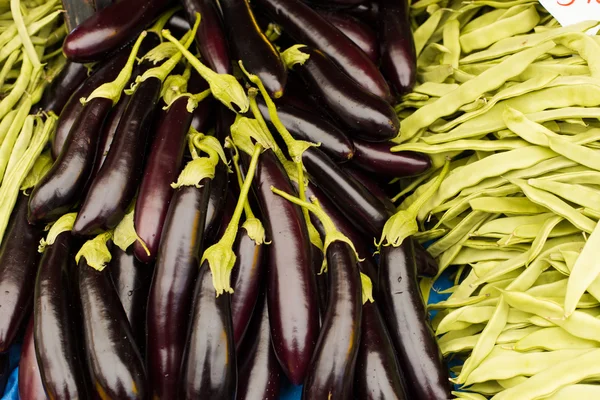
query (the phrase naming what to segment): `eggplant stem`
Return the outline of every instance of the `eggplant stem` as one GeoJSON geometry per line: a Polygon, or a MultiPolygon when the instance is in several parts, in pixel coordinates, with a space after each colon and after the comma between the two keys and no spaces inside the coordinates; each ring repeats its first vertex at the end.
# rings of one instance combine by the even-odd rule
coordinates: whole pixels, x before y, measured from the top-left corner
{"type": "Polygon", "coordinates": [[[162,44],[163,39],[161,33],[169,19],[178,11],[181,9],[181,6],[176,6],[162,13],[156,21],[148,31],[154,33],[158,36],[162,44]]]}
{"type": "MultiPolygon", "coordinates": [[[[313,245],[323,252],[323,243],[320,235],[312,223],[310,219],[309,212],[307,208],[302,207],[302,211],[304,216],[308,231],[310,240],[313,245]]],[[[303,166],[301,162],[297,162],[298,186],[299,198],[303,201],[307,201],[306,197],[305,188],[304,170],[303,166]]]]}

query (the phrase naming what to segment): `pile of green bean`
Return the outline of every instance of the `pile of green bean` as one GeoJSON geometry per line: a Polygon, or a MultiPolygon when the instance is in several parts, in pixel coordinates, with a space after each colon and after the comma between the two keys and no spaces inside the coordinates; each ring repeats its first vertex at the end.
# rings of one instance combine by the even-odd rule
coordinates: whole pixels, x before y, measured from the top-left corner
{"type": "MultiPolygon", "coordinates": [[[[394,151],[414,151],[430,154],[434,161],[434,171],[406,183],[396,200],[401,200],[398,213],[386,226],[383,240],[397,243],[412,234],[423,243],[435,240],[427,249],[439,262],[440,274],[452,266],[454,285],[447,300],[429,307],[438,312],[432,322],[444,356],[465,361],[461,367],[453,368],[457,398],[506,400],[559,399],[599,399],[600,391],[600,226],[600,99],[600,37],[585,34],[599,22],[585,22],[563,28],[537,1],[459,0],[421,0],[411,5],[418,58],[418,84],[396,109],[402,120],[394,151]]],[[[421,280],[422,295],[427,298],[435,278],[421,280]]]]}
{"type": "Polygon", "coordinates": [[[52,113],[48,115],[38,112],[34,105],[40,101],[45,86],[60,72],[66,61],[62,53],[61,43],[67,32],[61,17],[61,4],[59,0],[0,0],[0,200],[0,241],[1,241],[19,191],[33,186],[35,182],[51,165],[50,155],[40,156],[55,128],[57,118],[52,113]]]}

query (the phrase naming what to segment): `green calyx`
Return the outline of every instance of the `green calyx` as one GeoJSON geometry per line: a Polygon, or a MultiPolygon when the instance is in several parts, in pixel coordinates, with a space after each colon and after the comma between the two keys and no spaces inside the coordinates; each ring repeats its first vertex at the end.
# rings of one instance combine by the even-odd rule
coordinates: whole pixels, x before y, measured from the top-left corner
{"type": "Polygon", "coordinates": [[[230,129],[232,139],[235,144],[235,146],[245,153],[251,155],[254,151],[255,143],[259,143],[264,149],[271,149],[275,146],[273,138],[268,135],[261,127],[259,122],[255,119],[245,117],[237,115],[235,120],[230,129]]]}
{"type": "Polygon", "coordinates": [[[161,91],[161,96],[167,105],[164,109],[168,109],[173,102],[183,94],[186,93],[188,83],[190,75],[189,63],[183,74],[179,75],[169,75],[165,80],[162,86],[161,91]]]}
{"type": "Polygon", "coordinates": [[[195,148],[206,153],[209,157],[201,157],[195,158],[187,164],[180,174],[176,183],[170,185],[175,189],[184,186],[193,186],[200,188],[200,182],[206,178],[213,179],[215,174],[215,169],[220,159],[225,161],[225,154],[220,144],[216,138],[198,133],[192,129],[192,143],[195,148]]]}
{"type": "Polygon", "coordinates": [[[373,288],[371,279],[365,274],[361,272],[360,274],[361,280],[363,303],[364,305],[368,301],[372,303],[374,302],[373,293],[373,288]]]}
{"type": "Polygon", "coordinates": [[[149,256],[150,252],[143,240],[137,235],[134,224],[134,220],[135,200],[130,206],[127,212],[121,221],[114,230],[113,237],[113,243],[118,246],[121,250],[126,251],[134,242],[138,241],[149,256]]]}
{"type": "Polygon", "coordinates": [[[108,240],[112,238],[113,234],[112,230],[98,235],[94,238],[85,242],[75,257],[76,262],[79,263],[80,259],[83,257],[88,265],[98,271],[102,271],[111,260],[112,257],[107,245],[108,240]]]}
{"type": "Polygon", "coordinates": [[[77,216],[77,213],[69,213],[62,216],[51,226],[45,239],[43,237],[41,240],[38,248],[38,252],[43,253],[46,247],[52,245],[60,234],[67,231],[71,231],[73,227],[75,220],[77,216]]]}
{"type": "Polygon", "coordinates": [[[288,69],[292,69],[297,64],[303,65],[310,57],[310,55],[301,51],[301,48],[305,48],[307,46],[300,44],[289,47],[282,54],[281,52],[281,57],[284,63],[288,69]]]}

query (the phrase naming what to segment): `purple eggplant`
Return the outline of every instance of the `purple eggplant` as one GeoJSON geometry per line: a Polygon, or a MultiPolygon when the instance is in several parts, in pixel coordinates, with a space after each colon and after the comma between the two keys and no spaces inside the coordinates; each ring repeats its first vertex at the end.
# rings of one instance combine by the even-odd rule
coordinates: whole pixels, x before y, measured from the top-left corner
{"type": "Polygon", "coordinates": [[[368,25],[351,16],[338,12],[322,11],[319,13],[329,22],[355,43],[372,61],[377,64],[379,60],[379,47],[376,34],[368,25]]]}
{"type": "Polygon", "coordinates": [[[7,352],[14,341],[26,318],[33,298],[35,277],[38,266],[39,255],[37,248],[42,235],[42,227],[29,225],[27,221],[27,203],[28,197],[20,193],[14,208],[5,234],[0,247],[0,305],[0,352],[7,352]]]}
{"type": "Polygon", "coordinates": [[[390,149],[394,145],[391,143],[375,143],[358,140],[354,140],[354,145],[356,149],[355,156],[351,161],[365,171],[388,177],[407,177],[421,174],[427,171],[431,165],[431,159],[426,155],[407,151],[399,152],[391,152],[390,149]]]}
{"type": "Polygon", "coordinates": [[[52,111],[59,116],[67,102],[74,92],[88,76],[88,67],[82,64],[67,61],[65,66],[56,78],[54,78],[46,90],[45,90],[40,103],[40,107],[43,111],[48,112],[52,111]]]}
{"type": "Polygon", "coordinates": [[[94,0],[95,4],[95,7],[97,11],[104,10],[102,9],[106,8],[112,4],[113,4],[114,1],[112,0],[94,0]]]}
{"type": "Polygon", "coordinates": [[[9,353],[0,353],[0,393],[4,393],[7,382],[10,375],[10,362],[9,353]]]}
{"type": "Polygon", "coordinates": [[[344,11],[360,20],[367,23],[371,26],[377,26],[379,16],[380,6],[378,1],[365,1],[353,7],[345,9],[344,11]]]}
{"type": "Polygon", "coordinates": [[[225,203],[224,199],[225,199],[229,184],[229,178],[227,168],[223,163],[219,163],[215,170],[215,175],[212,181],[208,206],[206,213],[206,220],[204,234],[207,241],[211,243],[214,241],[222,223],[222,219],[225,203]]]}
{"type": "Polygon", "coordinates": [[[385,246],[381,248],[379,267],[379,295],[378,300],[381,308],[381,312],[385,317],[391,338],[398,356],[401,370],[404,372],[408,390],[408,398],[418,400],[445,399],[452,398],[447,366],[443,362],[434,333],[428,322],[428,315],[420,291],[417,279],[417,270],[413,243],[411,239],[406,239],[399,247],[385,246]]]}
{"type": "Polygon", "coordinates": [[[18,378],[18,391],[20,400],[46,400],[47,396],[42,382],[37,359],[36,357],[33,333],[33,315],[29,320],[23,341],[19,363],[18,378]]]}
{"type": "Polygon", "coordinates": [[[328,277],[326,273],[321,273],[322,265],[324,257],[323,251],[315,245],[311,243],[311,259],[313,270],[316,275],[316,279],[318,292],[318,296],[320,317],[321,323],[322,323],[326,313],[328,301],[329,292],[328,277]]]}
{"type": "Polygon", "coordinates": [[[430,255],[423,246],[416,241],[413,241],[414,244],[418,275],[421,277],[436,277],[439,271],[439,266],[435,258],[430,255]]]}
{"type": "Polygon", "coordinates": [[[390,99],[390,90],[385,80],[375,65],[363,51],[339,30],[324,19],[321,15],[299,0],[258,0],[256,4],[282,26],[283,30],[291,36],[298,42],[318,49],[326,53],[339,67],[349,77],[375,96],[385,99],[390,99]]]}
{"type": "MultiPolygon", "coordinates": [[[[165,26],[165,28],[169,30],[178,37],[183,37],[188,31],[192,29],[193,23],[191,26],[185,15],[183,11],[178,11],[170,17],[165,26]]],[[[193,13],[194,17],[191,21],[195,22],[195,13],[193,13]]]]}
{"type": "Polygon", "coordinates": [[[384,206],[389,212],[393,214],[396,212],[396,208],[385,192],[380,185],[372,176],[368,175],[364,172],[353,166],[348,164],[342,166],[343,171],[349,176],[361,184],[372,194],[378,199],[379,199],[384,206]]]}
{"type": "Polygon", "coordinates": [[[236,398],[237,382],[237,372],[236,355],[230,305],[230,295],[227,293],[217,296],[213,285],[212,274],[206,260],[200,268],[194,292],[187,343],[182,364],[181,387],[181,399],[196,399],[200,398],[215,399],[232,399],[236,398]]]}

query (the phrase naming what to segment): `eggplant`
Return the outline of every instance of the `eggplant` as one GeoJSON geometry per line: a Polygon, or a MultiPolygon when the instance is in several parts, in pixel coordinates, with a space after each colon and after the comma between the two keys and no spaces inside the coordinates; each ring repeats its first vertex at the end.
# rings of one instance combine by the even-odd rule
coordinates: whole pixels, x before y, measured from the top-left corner
{"type": "Polygon", "coordinates": [[[371,237],[379,237],[387,220],[393,215],[378,198],[371,193],[360,183],[348,175],[318,148],[312,147],[305,151],[302,156],[303,163],[309,175],[309,179],[320,188],[341,212],[357,229],[371,237]]]}
{"type": "Polygon", "coordinates": [[[60,154],[51,168],[34,188],[30,196],[28,218],[29,223],[49,222],[54,221],[67,212],[80,201],[82,192],[90,176],[96,156],[99,139],[104,122],[112,107],[112,100],[99,97],[91,100],[84,108],[73,125],[66,142],[60,154]]]}
{"type": "Polygon", "coordinates": [[[40,102],[40,108],[46,112],[53,112],[59,116],[67,102],[73,93],[82,83],[88,76],[88,68],[83,64],[68,61],[56,78],[54,78],[44,93],[40,102]]]}
{"type": "Polygon", "coordinates": [[[192,26],[196,19],[196,13],[200,13],[202,20],[196,34],[196,42],[199,48],[202,58],[211,69],[220,74],[231,74],[232,69],[227,40],[224,30],[220,11],[217,2],[210,0],[182,0],[181,3],[192,26]]]}
{"type": "Polygon", "coordinates": [[[311,243],[311,261],[316,278],[318,293],[318,297],[320,317],[321,323],[322,323],[326,313],[329,293],[328,278],[326,273],[321,273],[323,258],[324,260],[324,255],[321,249],[311,243]]]}
{"type": "Polygon", "coordinates": [[[144,265],[136,259],[131,248],[125,251],[114,245],[111,251],[112,258],[109,268],[112,280],[132,330],[136,342],[141,353],[144,354],[146,335],[146,314],[148,298],[153,269],[152,265],[144,265]]]}
{"type": "Polygon", "coordinates": [[[116,2],[104,9],[97,12],[79,25],[67,35],[63,44],[63,52],[68,59],[75,62],[86,63],[99,61],[105,59],[108,54],[125,46],[131,41],[167,7],[173,2],[169,0],[131,0],[116,2]]]}
{"type": "Polygon", "coordinates": [[[148,399],[148,393],[146,375],[141,354],[135,342],[132,330],[115,288],[110,279],[109,270],[97,271],[88,265],[86,260],[83,256],[78,262],[79,288],[83,318],[83,327],[88,368],[91,373],[95,391],[94,396],[111,399],[148,399]]]}
{"type": "Polygon", "coordinates": [[[389,142],[385,143],[376,143],[358,140],[353,140],[356,149],[355,156],[352,161],[356,165],[365,171],[388,177],[408,177],[418,175],[427,171],[431,166],[431,159],[426,155],[407,151],[397,152],[391,152],[390,149],[395,145],[389,142]]]}
{"type": "Polygon", "coordinates": [[[326,254],[328,267],[329,293],[328,306],[312,361],[310,370],[303,387],[302,399],[350,399],[353,394],[353,378],[360,340],[362,311],[362,292],[361,279],[354,251],[348,243],[337,240],[331,243],[327,249],[326,254]]]}
{"type": "Polygon", "coordinates": [[[402,0],[380,0],[379,24],[379,31],[381,59],[381,69],[384,75],[391,84],[397,94],[401,95],[411,91],[416,81],[417,69],[417,56],[409,19],[409,5],[408,1],[402,0]]]}
{"type": "Polygon", "coordinates": [[[361,170],[348,164],[342,166],[343,171],[349,176],[361,184],[372,194],[379,199],[386,209],[392,214],[396,213],[396,208],[390,199],[377,181],[373,177],[368,175],[361,170]]]}
{"type": "Polygon", "coordinates": [[[282,26],[283,30],[295,39],[297,43],[301,43],[318,49],[327,54],[348,77],[367,91],[376,96],[387,100],[391,98],[389,86],[375,65],[363,51],[339,30],[324,19],[321,15],[299,0],[259,0],[255,2],[260,8],[271,16],[275,22],[282,26]]]}
{"type": "MultiPolygon", "coordinates": [[[[354,152],[353,144],[340,129],[325,119],[318,116],[313,113],[282,104],[277,106],[277,114],[283,124],[294,138],[320,144],[319,148],[328,154],[332,159],[338,163],[342,163],[352,159],[354,152]]],[[[258,103],[261,113],[267,122],[272,123],[266,104],[260,100],[258,103]]]]}
{"type": "MultiPolygon", "coordinates": [[[[178,37],[184,36],[187,31],[192,30],[193,24],[191,26],[185,15],[183,11],[178,11],[170,17],[165,26],[166,29],[168,29],[178,37]]],[[[193,13],[194,17],[193,20],[195,23],[195,13],[193,13]]]]}
{"type": "Polygon", "coordinates": [[[420,277],[430,277],[432,278],[437,276],[439,270],[439,266],[435,258],[430,255],[423,246],[416,241],[413,241],[415,249],[415,253],[417,266],[417,272],[420,277]]]}
{"type": "MultiPolygon", "coordinates": [[[[288,77],[286,85],[286,90],[284,96],[279,99],[274,99],[278,107],[282,105],[288,106],[322,116],[327,116],[327,115],[305,89],[304,82],[295,74],[288,74],[288,77]]],[[[260,102],[262,100],[256,99],[260,102]]]]}
{"type": "Polygon", "coordinates": [[[371,94],[347,76],[341,73],[330,58],[320,51],[303,46],[299,51],[310,56],[303,64],[297,64],[292,67],[303,80],[308,90],[319,102],[325,106],[332,118],[344,126],[351,137],[373,142],[380,142],[387,141],[397,136],[399,131],[399,120],[392,106],[381,98],[371,94]]]}
{"type": "Polygon", "coordinates": [[[345,9],[344,11],[362,21],[367,23],[371,26],[377,26],[379,16],[380,8],[379,2],[371,0],[372,1],[366,1],[353,7],[345,9]]]}
{"type": "Polygon", "coordinates": [[[378,299],[382,314],[386,316],[387,326],[398,357],[401,369],[405,375],[408,391],[408,398],[417,400],[446,399],[452,398],[448,370],[442,359],[441,353],[438,347],[434,333],[428,322],[428,315],[421,294],[418,283],[414,247],[411,239],[406,239],[399,247],[385,246],[381,248],[378,279],[379,283],[378,299]]]}
{"type": "Polygon", "coordinates": [[[220,228],[225,205],[225,199],[229,184],[229,179],[227,167],[223,163],[219,163],[216,168],[214,177],[211,184],[209,200],[206,215],[206,220],[204,232],[205,238],[208,242],[212,243],[216,240],[216,236],[220,228]]]}
{"type": "Polygon", "coordinates": [[[196,282],[186,347],[182,363],[181,394],[181,399],[232,399],[236,398],[237,382],[237,371],[236,356],[230,305],[230,295],[226,293],[217,296],[213,285],[212,274],[207,261],[201,265],[196,282]]]}
{"type": "Polygon", "coordinates": [[[361,49],[369,58],[373,63],[377,64],[379,60],[379,47],[376,34],[368,25],[349,15],[337,12],[325,11],[321,11],[320,13],[327,21],[338,29],[361,49]]]}
{"type": "Polygon", "coordinates": [[[364,0],[324,0],[319,3],[320,6],[325,7],[337,7],[344,8],[353,6],[364,3],[366,1],[364,0]]]}
{"type": "Polygon", "coordinates": [[[162,234],[158,255],[149,294],[147,316],[147,360],[149,381],[151,386],[151,399],[175,399],[178,395],[181,363],[186,340],[188,321],[191,309],[193,291],[203,244],[207,205],[209,200],[211,180],[205,179],[200,182],[200,188],[185,186],[176,190],[172,198],[162,234]]]}
{"type": "MultiPolygon", "coordinates": [[[[209,97],[200,102],[194,110],[192,114],[192,120],[191,125],[197,132],[206,132],[211,123],[214,121],[215,103],[214,99],[209,97]]],[[[203,91],[209,88],[208,83],[193,69],[188,84],[188,92],[195,94],[203,91]]]]}
{"type": "Polygon", "coordinates": [[[113,229],[122,219],[137,190],[138,183],[142,175],[144,158],[151,127],[154,121],[154,112],[159,100],[162,83],[160,79],[151,77],[141,83],[131,98],[118,126],[114,139],[104,164],[91,184],[77,217],[73,229],[74,234],[81,236],[96,235],[105,230],[113,229]]]}
{"type": "Polygon", "coordinates": [[[173,192],[171,184],[176,181],[180,171],[187,142],[187,136],[192,120],[192,114],[187,109],[188,97],[181,97],[174,101],[158,125],[145,168],[135,207],[134,218],[134,223],[137,234],[147,247],[149,254],[138,240],[133,245],[135,256],[141,261],[147,264],[155,260],[158,249],[163,226],[173,192]]]}
{"type": "Polygon", "coordinates": [[[113,4],[113,0],[95,0],[95,7],[97,11],[104,10],[102,9],[106,8],[112,4],[113,4]]]}
{"type": "Polygon", "coordinates": [[[276,195],[271,190],[272,186],[288,193],[296,193],[283,167],[271,150],[266,150],[259,158],[256,175],[253,182],[260,205],[266,232],[272,242],[267,248],[268,265],[267,282],[267,298],[273,347],[283,371],[292,383],[298,385],[302,383],[308,371],[311,357],[317,341],[319,326],[319,315],[315,275],[311,264],[310,243],[304,217],[299,207],[276,195]]]}
{"type": "Polygon", "coordinates": [[[33,333],[33,315],[29,320],[23,341],[19,363],[18,376],[18,391],[20,400],[46,400],[47,398],[42,381],[36,356],[33,333]]]}
{"type": "Polygon", "coordinates": [[[257,306],[245,339],[238,360],[239,371],[238,382],[237,400],[276,400],[280,398],[281,380],[281,371],[271,343],[271,336],[269,322],[269,316],[265,293],[261,293],[258,297],[257,306]]]}
{"type": "Polygon", "coordinates": [[[38,266],[39,255],[37,248],[42,235],[42,227],[29,225],[27,219],[27,196],[20,193],[10,218],[4,238],[0,246],[0,305],[0,353],[7,352],[18,334],[30,309],[34,291],[34,282],[38,266]]]}
{"type": "Polygon", "coordinates": [[[72,255],[73,236],[67,231],[59,234],[52,245],[47,246],[41,260],[35,284],[34,309],[34,341],[40,374],[44,387],[49,398],[74,399],[89,398],[86,385],[87,372],[82,354],[78,351],[75,330],[80,328],[75,325],[73,301],[69,288],[69,268],[72,255]]]}
{"type": "Polygon", "coordinates": [[[8,379],[10,375],[10,362],[9,353],[0,353],[0,393],[4,393],[8,379]]]}

